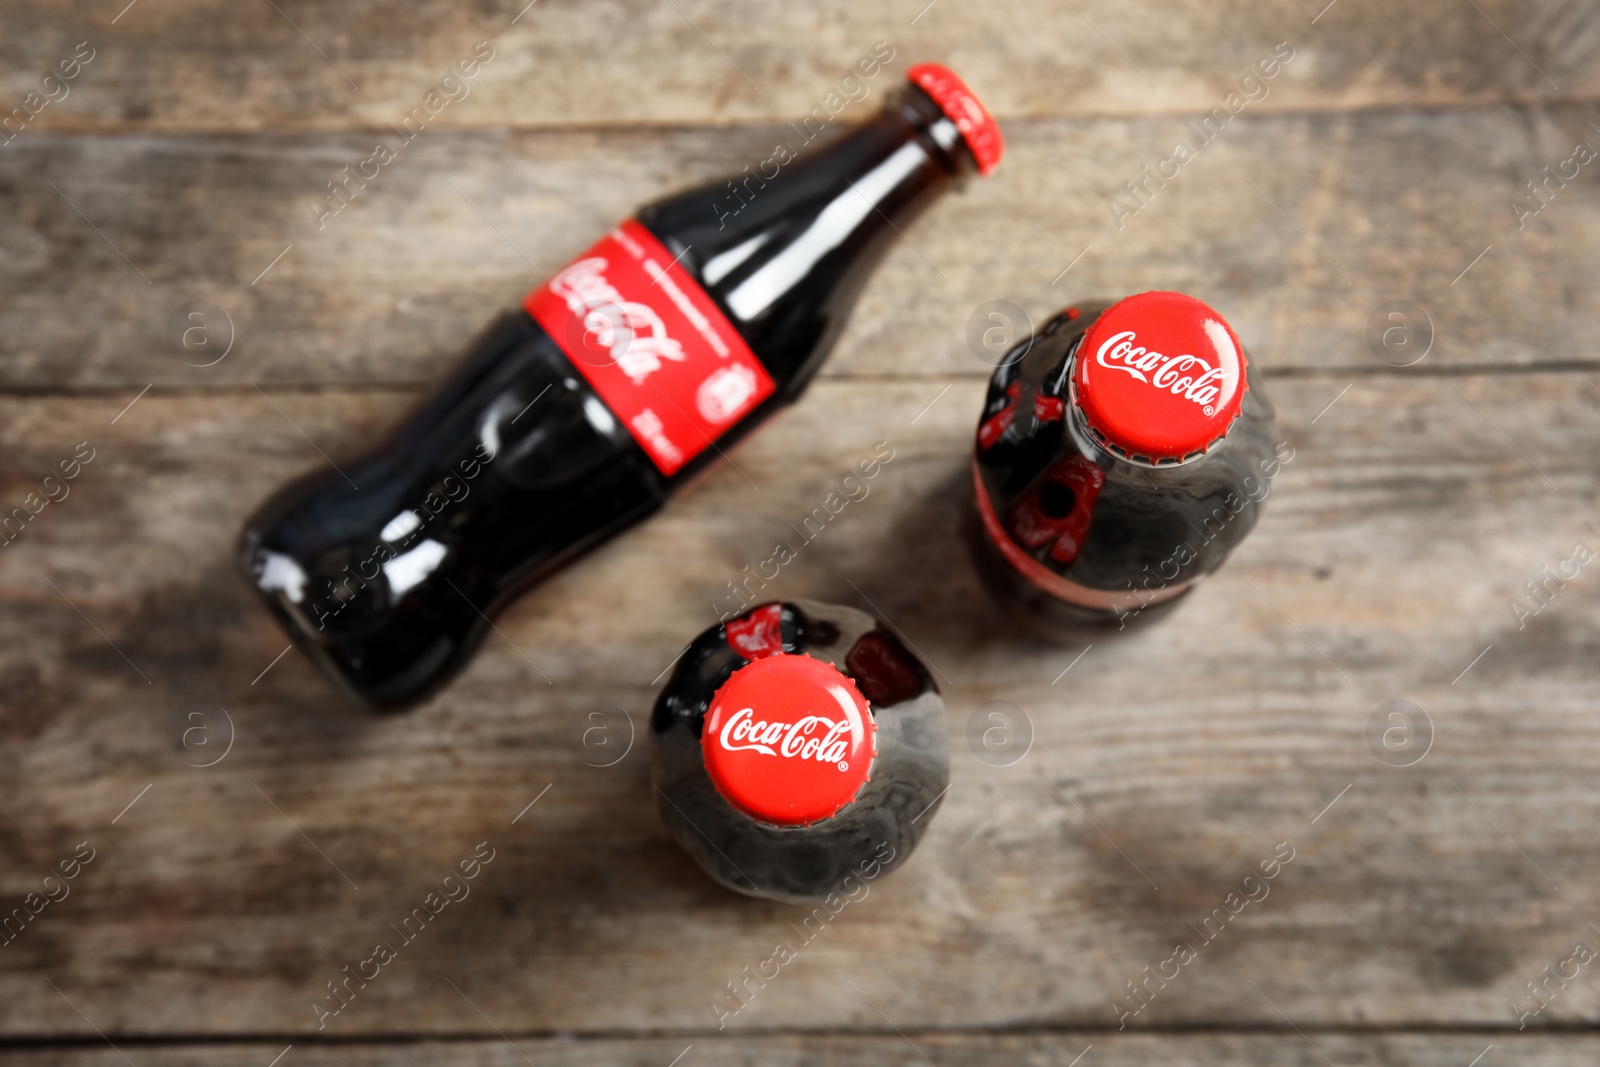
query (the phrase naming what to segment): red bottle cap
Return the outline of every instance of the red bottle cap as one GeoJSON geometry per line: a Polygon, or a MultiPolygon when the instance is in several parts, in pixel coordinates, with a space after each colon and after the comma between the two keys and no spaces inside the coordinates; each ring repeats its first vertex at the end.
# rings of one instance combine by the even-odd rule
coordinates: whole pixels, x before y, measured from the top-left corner
{"type": "Polygon", "coordinates": [[[909,67],[906,77],[925,92],[957,126],[974,157],[981,175],[987,176],[997,168],[1003,155],[1004,141],[998,124],[961,79],[942,64],[923,63],[909,67]]]}
{"type": "Polygon", "coordinates": [[[778,654],[759,658],[736,671],[715,694],[703,724],[701,739],[705,765],[716,788],[733,807],[762,822],[788,826],[802,826],[828,818],[850,803],[867,781],[876,750],[875,725],[868,706],[852,681],[832,665],[802,654],[778,654]]]}
{"type": "Polygon", "coordinates": [[[1216,311],[1195,298],[1175,292],[1152,291],[1125,298],[1102,313],[1079,344],[1073,378],[1076,399],[1091,429],[1110,447],[1128,456],[1170,462],[1203,451],[1227,432],[1238,413],[1246,387],[1247,360],[1235,333],[1216,311]]]}

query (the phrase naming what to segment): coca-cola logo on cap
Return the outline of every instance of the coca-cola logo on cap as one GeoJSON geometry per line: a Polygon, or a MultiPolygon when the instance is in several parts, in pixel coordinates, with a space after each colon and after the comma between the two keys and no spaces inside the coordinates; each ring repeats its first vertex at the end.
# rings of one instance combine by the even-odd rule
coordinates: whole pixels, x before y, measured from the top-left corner
{"type": "Polygon", "coordinates": [[[1218,313],[1195,298],[1172,292],[1147,292],[1122,300],[1102,313],[1089,329],[1079,347],[1073,378],[1078,403],[1089,425],[1112,446],[1131,456],[1157,460],[1176,460],[1203,450],[1227,432],[1238,412],[1245,388],[1246,358],[1235,334],[1218,313]]]}
{"type": "Polygon", "coordinates": [[[1228,373],[1223,368],[1210,365],[1203,357],[1188,353],[1169,355],[1137,344],[1137,331],[1127,330],[1113,335],[1101,344],[1096,351],[1096,360],[1100,365],[1124,372],[1138,380],[1177,395],[1203,408],[1206,415],[1212,414],[1228,373]]]}
{"type": "Polygon", "coordinates": [[[714,696],[702,728],[701,743],[707,771],[719,792],[733,807],[758,820],[781,825],[805,825],[830,817],[852,801],[869,777],[876,746],[875,727],[869,706],[851,679],[829,663],[801,654],[778,653],[759,657],[734,673],[714,696]]]}
{"type": "Polygon", "coordinates": [[[836,720],[819,715],[808,715],[789,723],[756,719],[754,709],[746,706],[727,718],[717,740],[726,751],[752,751],[783,759],[813,759],[820,763],[836,763],[840,772],[848,772],[850,721],[843,718],[836,720]]]}

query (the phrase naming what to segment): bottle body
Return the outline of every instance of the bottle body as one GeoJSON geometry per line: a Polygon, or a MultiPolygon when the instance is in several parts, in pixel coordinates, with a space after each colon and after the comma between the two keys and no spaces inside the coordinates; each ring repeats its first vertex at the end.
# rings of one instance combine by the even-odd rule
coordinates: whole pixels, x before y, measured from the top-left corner
{"type": "MultiPolygon", "coordinates": [[[[1274,413],[1241,349],[1233,364],[1196,344],[1170,346],[1178,361],[1195,361],[1185,370],[1165,370],[1172,355],[1132,347],[1140,367],[1118,361],[1118,344],[1139,341],[1137,329],[1114,329],[1102,320],[1122,304],[1094,303],[1068,308],[1013,350],[993,375],[978,429],[972,468],[972,502],[964,532],[984,583],[1003,601],[1063,637],[1075,637],[1084,629],[1118,629],[1151,621],[1170,611],[1200,578],[1214,571],[1254,527],[1283,457],[1276,433],[1274,413]],[[1196,408],[1195,417],[1218,425],[1220,432],[1154,448],[1155,455],[1135,455],[1117,442],[1133,439],[1121,416],[1151,395],[1169,401],[1175,387],[1196,408]],[[1095,424],[1096,410],[1085,410],[1079,386],[1087,362],[1131,391],[1129,405],[1104,420],[1122,435],[1111,441],[1095,424]],[[1228,378],[1237,377],[1231,415],[1202,382],[1228,378]]],[[[1160,438],[1173,416],[1154,410],[1146,426],[1160,438]]],[[[1140,324],[1125,312],[1116,327],[1140,324]]]]}
{"type": "Polygon", "coordinates": [[[399,708],[429,696],[467,663],[497,611],[528,586],[658,508],[673,491],[808,385],[838,335],[863,283],[902,227],[974,165],[955,123],[929,94],[909,84],[875,118],[744,186],[749,201],[730,219],[725,182],[687,191],[648,205],[490,326],[471,346],[458,370],[380,445],[360,458],[314,472],[282,488],[247,521],[238,550],[239,569],[291,636],[349,693],[372,707],[399,708]]]}
{"type": "Polygon", "coordinates": [[[285,630],[350,694],[376,708],[399,707],[426,696],[463,666],[489,626],[488,618],[522,589],[660,506],[671,488],[549,336],[520,310],[502,315],[478,338],[448,386],[422,404],[382,446],[337,471],[316,470],[285,486],[261,506],[246,525],[239,547],[240,566],[285,630]]]}
{"type": "Polygon", "coordinates": [[[685,652],[652,712],[649,761],[660,813],[676,840],[714,880],[737,893],[792,902],[819,901],[890,872],[906,860],[924,833],[949,783],[944,704],[927,670],[881,622],[855,609],[802,601],[761,605],[702,634],[685,652]],[[810,677],[780,678],[782,693],[761,689],[761,678],[735,692],[740,681],[765,668],[794,670],[804,667],[844,681],[786,714],[782,696],[808,692],[810,677]],[[868,738],[849,748],[847,723],[840,715],[858,694],[868,738]],[[849,690],[849,701],[839,696],[840,684],[849,690]]]}

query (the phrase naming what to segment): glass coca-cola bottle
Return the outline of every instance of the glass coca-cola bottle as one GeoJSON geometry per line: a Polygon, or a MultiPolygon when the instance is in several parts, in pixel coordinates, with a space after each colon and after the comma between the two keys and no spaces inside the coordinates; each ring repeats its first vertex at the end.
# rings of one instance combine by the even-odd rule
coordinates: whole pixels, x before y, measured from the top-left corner
{"type": "Polygon", "coordinates": [[[967,174],[994,170],[1003,151],[999,129],[962,82],[942,66],[917,65],[878,115],[815,149],[778,151],[753,172],[677,194],[645,207],[491,325],[470,347],[459,370],[373,450],[334,469],[321,468],[283,487],[247,521],[237,550],[240,569],[290,635],[346,690],[373,707],[399,707],[428,696],[466,663],[497,611],[533,582],[657,509],[680,486],[807,386],[832,347],[867,276],[913,217],[967,174]]]}
{"type": "Polygon", "coordinates": [[[1174,292],[1147,292],[1112,303],[1088,303],[1066,309],[1007,353],[992,379],[977,431],[973,468],[974,510],[967,523],[969,544],[984,581],[1001,599],[1062,636],[1074,636],[1085,627],[1121,629],[1169,611],[1202,577],[1216,570],[1255,525],[1278,468],[1293,459],[1293,449],[1277,437],[1274,413],[1235,333],[1217,312],[1195,298],[1174,292]]]}
{"type": "Polygon", "coordinates": [[[650,728],[650,765],[659,811],[675,838],[714,880],[743,894],[794,902],[857,897],[857,890],[904,862],[925,831],[949,782],[944,704],[926,667],[877,619],[856,609],[805,601],[763,604],[702,633],[682,655],[654,708],[650,728]]]}

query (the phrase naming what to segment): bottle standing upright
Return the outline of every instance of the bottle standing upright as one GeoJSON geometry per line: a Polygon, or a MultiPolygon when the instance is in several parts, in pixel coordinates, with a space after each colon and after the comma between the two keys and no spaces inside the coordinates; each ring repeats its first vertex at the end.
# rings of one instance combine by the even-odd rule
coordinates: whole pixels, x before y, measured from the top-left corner
{"type": "Polygon", "coordinates": [[[1171,609],[1199,578],[1214,571],[1253,528],[1279,467],[1293,458],[1293,449],[1277,439],[1274,413],[1235,333],[1217,312],[1193,297],[1171,292],[1146,292],[1112,303],[1085,304],[1066,309],[1008,353],[992,379],[978,427],[972,471],[975,507],[968,521],[968,541],[982,577],[999,597],[1064,638],[1084,628],[1145,622],[1171,609]]]}
{"type": "Polygon", "coordinates": [[[791,902],[821,901],[865,894],[863,886],[905,862],[925,831],[949,783],[944,704],[925,665],[880,621],[857,609],[806,601],[763,604],[702,633],[683,653],[655,706],[650,725],[650,767],[660,813],[676,839],[714,880],[741,893],[791,902]]]}
{"type": "Polygon", "coordinates": [[[676,194],[645,207],[491,325],[470,347],[459,370],[373,450],[337,471],[321,469],[283,487],[247,521],[238,548],[239,567],[285,629],[344,689],[373,707],[401,707],[428,696],[464,666],[500,607],[558,567],[654,511],[682,484],[808,385],[835,341],[868,275],[913,217],[966,175],[993,171],[1004,148],[997,125],[961,81],[943,66],[916,65],[879,114],[831,141],[749,175],[676,194]]]}

